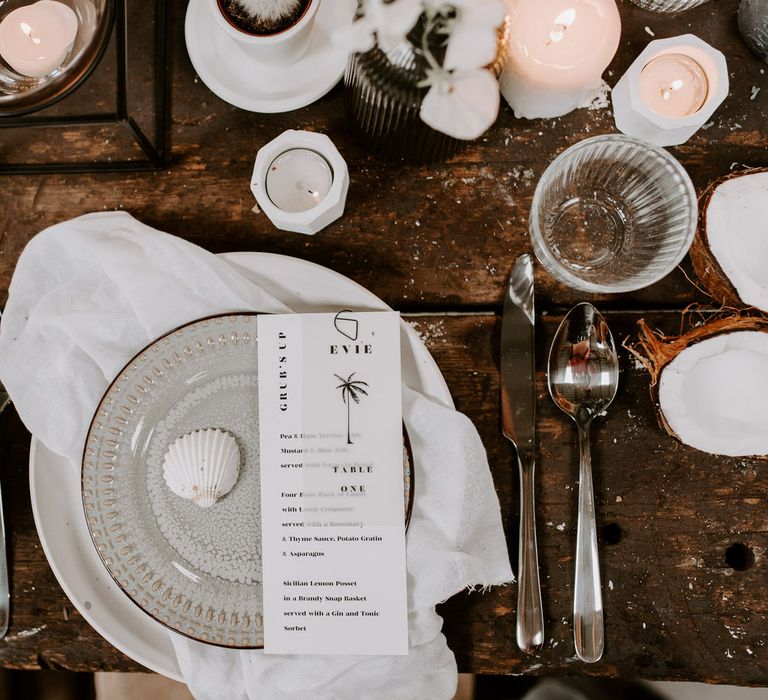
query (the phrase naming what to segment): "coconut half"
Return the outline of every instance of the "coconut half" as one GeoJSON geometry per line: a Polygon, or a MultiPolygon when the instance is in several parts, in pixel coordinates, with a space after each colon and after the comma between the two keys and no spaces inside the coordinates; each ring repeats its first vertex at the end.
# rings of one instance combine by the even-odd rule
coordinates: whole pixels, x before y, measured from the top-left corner
{"type": "Polygon", "coordinates": [[[711,184],[701,197],[698,232],[690,251],[693,266],[704,290],[721,305],[730,307],[749,306],[768,312],[768,169],[751,169],[730,175],[711,184]]]}
{"type": "Polygon", "coordinates": [[[669,433],[687,445],[709,453],[731,456],[768,456],[768,319],[740,315],[721,318],[699,327],[681,336],[667,337],[651,330],[644,321],[640,321],[641,332],[638,344],[627,348],[650,370],[653,393],[657,394],[660,422],[669,433]]]}

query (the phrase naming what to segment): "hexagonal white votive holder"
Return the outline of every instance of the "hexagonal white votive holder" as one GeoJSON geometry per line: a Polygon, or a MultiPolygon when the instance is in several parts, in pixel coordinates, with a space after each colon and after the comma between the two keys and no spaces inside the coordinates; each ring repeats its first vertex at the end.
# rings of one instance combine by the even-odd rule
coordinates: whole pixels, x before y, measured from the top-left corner
{"type": "Polygon", "coordinates": [[[684,143],[709,119],[728,94],[729,82],[726,60],[722,53],[694,35],[689,34],[667,39],[651,41],[612,89],[612,99],[616,127],[623,133],[659,146],[670,146],[684,143]],[[706,75],[708,84],[708,94],[701,108],[692,114],[682,117],[663,116],[653,111],[642,99],[638,89],[640,73],[650,61],[664,54],[680,54],[688,56],[699,64],[706,75]]]}
{"type": "Polygon", "coordinates": [[[250,186],[260,208],[278,229],[309,235],[313,235],[337,219],[343,214],[349,183],[348,169],[345,161],[333,143],[326,135],[307,131],[287,130],[261,148],[257,154],[250,186]],[[321,156],[327,163],[330,168],[332,180],[329,190],[314,206],[303,211],[288,211],[277,206],[269,196],[267,188],[267,177],[270,168],[278,157],[293,149],[305,149],[321,156]]]}

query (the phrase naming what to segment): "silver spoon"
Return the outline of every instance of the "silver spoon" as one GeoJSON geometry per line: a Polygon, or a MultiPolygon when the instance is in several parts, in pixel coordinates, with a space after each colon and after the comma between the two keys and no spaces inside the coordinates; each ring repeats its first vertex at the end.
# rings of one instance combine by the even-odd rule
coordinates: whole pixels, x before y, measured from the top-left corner
{"type": "Polygon", "coordinates": [[[591,303],[582,303],[575,306],[562,321],[551,346],[548,368],[548,385],[551,396],[557,406],[574,420],[578,429],[580,449],[579,494],[574,596],[574,638],[576,653],[581,660],[590,663],[600,660],[604,647],[603,610],[597,543],[589,435],[592,420],[609,406],[617,392],[619,372],[618,359],[613,338],[604,318],[591,303]]]}

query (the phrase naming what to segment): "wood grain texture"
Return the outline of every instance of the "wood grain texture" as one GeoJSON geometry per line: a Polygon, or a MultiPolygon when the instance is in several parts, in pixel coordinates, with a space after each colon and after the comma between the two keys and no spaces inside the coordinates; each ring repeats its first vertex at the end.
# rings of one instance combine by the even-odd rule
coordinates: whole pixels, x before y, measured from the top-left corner
{"type": "MultiPolygon", "coordinates": [[[[498,433],[498,317],[504,283],[514,257],[528,249],[527,214],[536,181],[557,152],[587,136],[614,131],[610,109],[581,110],[556,120],[516,121],[506,105],[489,134],[447,163],[419,168],[389,163],[371,155],[345,128],[340,87],[316,104],[286,115],[253,115],[231,107],[211,94],[193,73],[183,42],[183,2],[171,3],[173,164],[167,171],[150,174],[0,176],[0,302],[4,304],[12,271],[25,244],[43,227],[89,211],[117,208],[214,251],[255,250],[285,253],[318,262],[359,281],[399,310],[432,314],[411,317],[441,366],[458,405],[476,424],[487,447],[513,558],[516,562],[517,481],[511,449],[498,433]],[[263,215],[255,214],[248,182],[256,149],[288,127],[327,132],[348,161],[352,180],[345,216],[316,237],[277,232],[263,215]]],[[[607,631],[606,653],[602,662],[588,667],[574,660],[570,611],[575,541],[577,454],[575,429],[547,398],[543,374],[539,376],[538,527],[548,642],[536,657],[523,658],[514,643],[515,586],[455,597],[443,606],[448,639],[462,670],[492,673],[575,674],[696,680],[742,684],[768,684],[767,605],[764,592],[768,575],[768,487],[762,466],[748,460],[711,457],[681,446],[657,427],[645,376],[623,352],[620,395],[594,433],[594,458],[607,631]]],[[[109,645],[74,610],[52,575],[34,530],[27,483],[28,435],[11,409],[0,416],[0,449],[11,558],[12,610],[10,635],[0,643],[0,665],[15,668],[64,668],[74,670],[133,670],[140,668],[109,645]]],[[[698,188],[742,165],[768,165],[768,67],[750,54],[736,32],[736,0],[715,0],[685,14],[670,17],[646,12],[620,0],[624,28],[621,48],[606,77],[612,85],[649,40],[693,31],[725,52],[731,71],[731,95],[706,128],[673,152],[684,162],[698,188]]],[[[652,324],[674,332],[688,303],[705,300],[679,269],[656,286],[631,294],[598,299],[619,339],[632,332],[641,309],[652,324]]],[[[123,143],[111,132],[65,129],[43,141],[31,132],[0,130],[0,158],[10,161],[25,153],[41,159],[66,147],[90,158],[104,153],[118,158],[123,143]]],[[[582,297],[537,269],[537,304],[543,310],[538,337],[540,371],[561,310],[582,297]]],[[[88,105],[104,107],[114,65],[107,60],[76,99],[88,105]]],[[[146,119],[149,107],[141,90],[146,73],[132,73],[136,110],[146,119]]],[[[146,37],[134,30],[129,39],[140,54],[146,37]]]]}
{"type": "MultiPolygon", "coordinates": [[[[584,137],[615,131],[611,109],[579,110],[556,120],[516,120],[504,104],[497,123],[485,136],[449,162],[428,167],[413,167],[390,163],[370,154],[345,126],[341,87],[318,103],[286,115],[253,114],[234,108],[214,96],[194,74],[187,56],[183,36],[183,2],[171,3],[173,165],[167,172],[144,174],[15,176],[0,178],[0,186],[6,195],[0,209],[0,290],[5,290],[16,261],[27,240],[44,227],[91,210],[126,209],[149,224],[184,237],[214,251],[260,250],[300,256],[329,266],[352,277],[399,309],[484,308],[500,305],[504,280],[514,257],[528,248],[527,215],[535,184],[553,156],[584,137]],[[287,128],[302,128],[329,133],[350,165],[351,183],[345,216],[316,237],[279,233],[264,216],[255,214],[248,184],[257,148],[287,128]]],[[[765,64],[751,54],[737,34],[735,11],[738,0],[716,0],[673,18],[643,11],[625,0],[620,0],[624,29],[620,50],[606,76],[612,85],[650,39],[694,31],[727,54],[731,75],[731,95],[706,129],[672,152],[682,159],[699,189],[737,165],[768,165],[768,82],[765,64]]],[[[41,144],[28,134],[0,130],[0,158],[11,160],[36,148],[43,153],[75,143],[87,155],[114,154],[116,136],[66,129],[41,144]]],[[[688,303],[696,294],[679,271],[648,290],[607,300],[610,305],[636,303],[648,306],[688,303]]],[[[540,302],[561,306],[577,300],[579,296],[539,270],[537,281],[540,302]]],[[[79,98],[104,105],[112,66],[108,60],[96,73],[97,84],[79,98]]],[[[133,103],[141,114],[147,109],[143,75],[137,75],[133,103]]],[[[147,36],[133,32],[133,43],[142,46],[147,36]]]]}
{"type": "MultiPolygon", "coordinates": [[[[710,456],[679,444],[659,427],[650,398],[647,376],[622,349],[620,389],[605,418],[596,421],[593,439],[593,461],[606,625],[606,652],[599,664],[585,665],[575,659],[572,640],[573,567],[577,505],[578,451],[575,425],[549,401],[544,373],[548,348],[561,317],[549,316],[538,326],[537,517],[547,642],[540,654],[526,659],[517,650],[514,637],[516,587],[457,596],[443,607],[449,644],[456,650],[460,668],[491,672],[663,678],[764,685],[768,683],[768,660],[764,646],[768,640],[768,605],[763,594],[768,564],[768,515],[765,506],[768,489],[763,464],[756,461],[710,456]],[[746,570],[735,570],[725,559],[731,545],[744,545],[745,560],[746,570]]],[[[486,447],[506,524],[510,552],[516,565],[518,491],[512,451],[499,433],[498,376],[498,318],[490,315],[424,321],[429,345],[446,376],[457,405],[475,421],[486,447]]],[[[621,312],[606,315],[617,340],[633,333],[637,314],[621,312]]],[[[647,314],[649,324],[674,333],[682,323],[680,313],[647,314]]]]}

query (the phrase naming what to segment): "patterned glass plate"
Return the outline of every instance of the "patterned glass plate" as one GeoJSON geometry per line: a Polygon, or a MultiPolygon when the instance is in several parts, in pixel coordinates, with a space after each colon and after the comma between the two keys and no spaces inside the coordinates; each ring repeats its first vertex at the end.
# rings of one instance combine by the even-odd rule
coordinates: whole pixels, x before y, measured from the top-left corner
{"type": "MultiPolygon", "coordinates": [[[[208,318],[188,324],[153,342],[128,363],[109,387],[96,412],[86,441],[82,469],[82,494],[87,524],[99,555],[119,587],[147,613],[170,628],[194,639],[227,647],[246,648],[263,647],[257,376],[256,314],[241,314],[208,318]],[[220,428],[235,436],[241,453],[240,473],[232,490],[208,509],[172,494],[163,479],[162,458],[172,441],[195,429],[220,428]]],[[[406,504],[409,500],[410,470],[406,459],[406,504]]]]}

